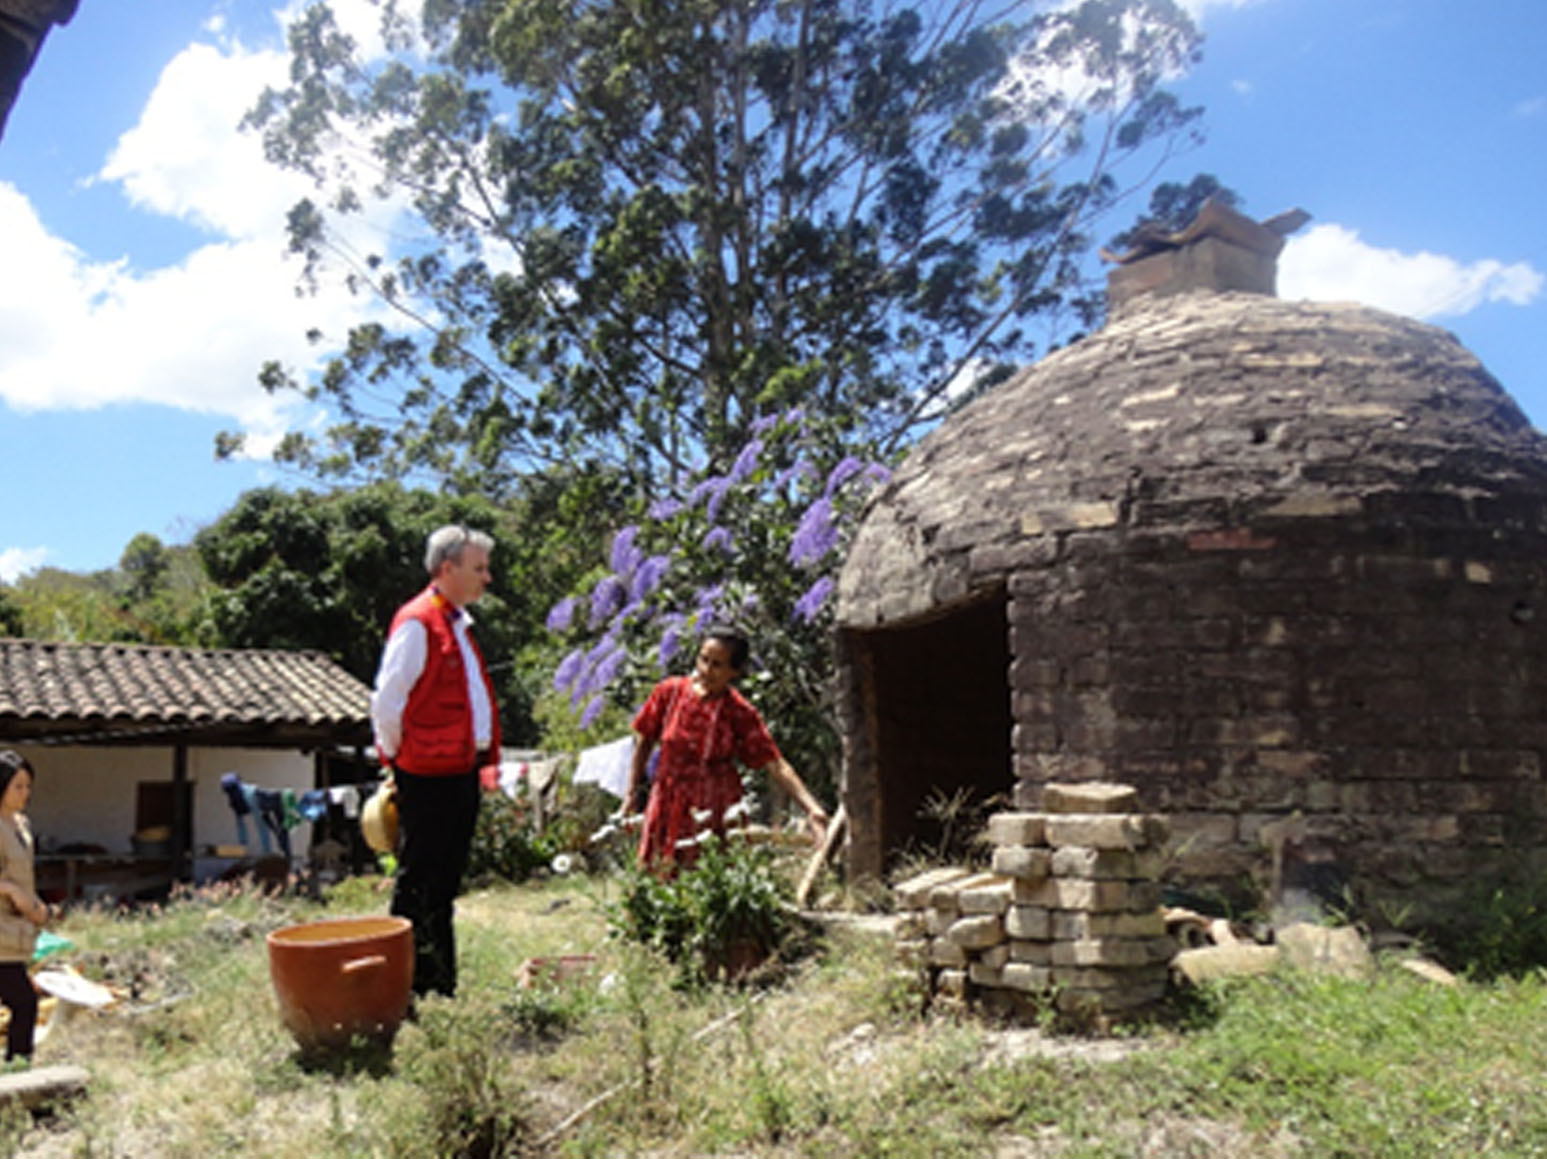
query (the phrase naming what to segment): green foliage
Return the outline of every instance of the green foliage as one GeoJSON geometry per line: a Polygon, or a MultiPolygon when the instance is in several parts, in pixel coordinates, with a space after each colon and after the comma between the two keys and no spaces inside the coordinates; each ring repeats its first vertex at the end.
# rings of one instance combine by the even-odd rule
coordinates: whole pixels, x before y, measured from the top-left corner
{"type": "Polygon", "coordinates": [[[292,26],[290,87],[266,93],[249,115],[273,161],[315,177],[319,193],[291,212],[291,242],[312,280],[334,268],[393,307],[401,326],[359,325],[314,384],[270,364],[260,377],[266,389],[299,389],[331,403],[342,420],[320,440],[293,433],[281,457],[327,475],[431,476],[500,495],[525,470],[570,461],[610,464],[637,486],[677,486],[703,455],[722,468],[757,418],[799,404],[844,423],[859,438],[892,445],[943,409],[959,384],[1035,354],[1032,320],[1090,319],[1099,305],[1079,269],[1094,223],[1175,139],[1192,133],[1197,115],[1157,86],[1195,56],[1197,33],[1173,0],[1089,0],[1075,5],[985,8],[969,0],[884,10],[858,0],[809,3],[570,4],[559,0],[436,0],[415,29],[390,5],[383,18],[395,55],[364,62],[319,2],[292,26]],[[433,240],[408,252],[360,254],[340,240],[339,220],[405,193],[433,240]],[[328,151],[337,139],[354,144],[353,155],[328,151]]]}
{"type": "Polygon", "coordinates": [[[707,473],[686,491],[686,501],[660,500],[613,537],[608,569],[588,574],[584,589],[553,607],[546,623],[572,646],[555,671],[554,685],[568,694],[582,736],[616,735],[662,675],[691,668],[698,635],[712,622],[732,623],[750,637],[753,661],[738,687],[766,718],[785,756],[820,797],[835,793],[839,750],[833,698],[832,609],[836,575],[863,503],[876,482],[888,476],[882,464],[842,453],[842,440],[833,428],[794,411],[755,423],[751,438],[724,473],[707,473]]]}
{"type": "Polygon", "coordinates": [[[694,864],[669,878],[638,867],[628,874],[620,901],[612,907],[608,917],[613,934],[655,949],[677,966],[679,980],[686,985],[717,977],[734,980],[740,968],[755,963],[781,943],[792,930],[787,885],[776,871],[770,850],[739,839],[724,841],[712,837],[704,843],[694,864]],[[753,961],[736,958],[741,953],[749,953],[753,961]]]}
{"type": "Polygon", "coordinates": [[[1477,884],[1429,933],[1437,950],[1452,967],[1482,979],[1524,975],[1534,971],[1547,971],[1547,872],[1530,868],[1477,884]]]}
{"type": "Polygon", "coordinates": [[[557,850],[553,834],[536,831],[530,808],[524,799],[513,799],[502,792],[489,792],[482,795],[465,877],[468,882],[485,882],[494,879],[517,882],[525,881],[537,871],[548,866],[557,850]]]}

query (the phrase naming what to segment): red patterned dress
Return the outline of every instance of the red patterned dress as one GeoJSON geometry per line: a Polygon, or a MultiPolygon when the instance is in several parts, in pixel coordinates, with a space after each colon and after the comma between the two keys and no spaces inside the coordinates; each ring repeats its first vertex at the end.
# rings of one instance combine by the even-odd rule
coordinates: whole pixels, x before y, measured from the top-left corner
{"type": "Polygon", "coordinates": [[[742,787],[736,760],[752,768],[763,768],[781,756],[758,711],[732,687],[709,699],[696,694],[691,677],[675,677],[660,681],[634,719],[631,727],[646,741],[660,741],[660,756],[645,815],[638,855],[641,865],[660,860],[691,865],[697,848],[677,849],[677,842],[706,828],[724,833],[724,811],[742,799],[742,787]],[[693,816],[694,810],[711,812],[707,821],[699,822],[693,816]]]}

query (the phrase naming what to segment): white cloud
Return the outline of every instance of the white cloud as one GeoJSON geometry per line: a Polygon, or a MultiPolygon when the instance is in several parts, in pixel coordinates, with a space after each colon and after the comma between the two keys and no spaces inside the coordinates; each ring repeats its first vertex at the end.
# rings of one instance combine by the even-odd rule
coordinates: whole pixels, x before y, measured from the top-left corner
{"type": "Polygon", "coordinates": [[[1253,92],[1253,86],[1251,82],[1244,79],[1234,79],[1230,84],[1232,91],[1241,96],[1246,97],[1250,96],[1253,92]]]}
{"type": "MultiPolygon", "coordinates": [[[[310,417],[295,396],[269,396],[256,383],[258,368],[271,358],[303,372],[317,369],[323,353],[304,340],[311,327],[338,343],[351,325],[384,312],[381,303],[325,282],[313,296],[297,297],[298,260],[286,254],[285,221],[289,208],[311,189],[304,179],[266,163],[258,137],[237,127],[265,85],[284,85],[289,57],[280,51],[250,52],[236,44],[192,43],[167,64],[136,124],[119,139],[96,180],[119,184],[129,202],[146,213],[176,218],[204,229],[211,239],[174,263],[144,269],[125,257],[102,260],[49,233],[22,192],[0,180],[0,248],[10,269],[27,270],[27,278],[0,279],[0,400],[21,411],[94,407],[140,401],[233,418],[249,430],[249,446],[271,446],[281,431],[310,417]]],[[[383,237],[399,208],[387,204],[360,218],[360,233],[383,237]]],[[[364,0],[334,5],[351,20],[363,20],[364,0]]]]}
{"type": "Polygon", "coordinates": [[[1182,6],[1195,21],[1201,21],[1208,10],[1224,8],[1243,8],[1260,1],[1258,0],[1180,0],[1182,6]]]}
{"type": "Polygon", "coordinates": [[[1529,263],[1484,259],[1468,263],[1425,251],[1411,253],[1375,247],[1363,242],[1356,231],[1334,224],[1322,224],[1288,241],[1279,261],[1278,291],[1285,299],[1351,300],[1421,319],[1465,314],[1485,303],[1529,304],[1540,297],[1546,278],[1529,263]]]}
{"type": "Polygon", "coordinates": [[[49,549],[42,547],[35,548],[8,548],[0,549],[0,582],[13,583],[22,575],[37,569],[43,565],[49,553],[49,549]]]}
{"type": "Polygon", "coordinates": [[[1514,109],[1515,115],[1524,118],[1532,118],[1547,113],[1547,96],[1540,95],[1535,97],[1523,100],[1517,103],[1514,109]]]}

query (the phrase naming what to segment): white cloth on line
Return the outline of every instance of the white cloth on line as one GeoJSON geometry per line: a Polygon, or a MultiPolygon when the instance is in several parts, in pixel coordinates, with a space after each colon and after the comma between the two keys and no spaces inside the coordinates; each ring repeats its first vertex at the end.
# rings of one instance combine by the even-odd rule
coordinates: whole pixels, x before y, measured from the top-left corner
{"type": "Polygon", "coordinates": [[[595,783],[612,795],[621,799],[626,793],[635,737],[631,734],[616,741],[582,751],[579,755],[579,761],[572,783],[595,783]]]}

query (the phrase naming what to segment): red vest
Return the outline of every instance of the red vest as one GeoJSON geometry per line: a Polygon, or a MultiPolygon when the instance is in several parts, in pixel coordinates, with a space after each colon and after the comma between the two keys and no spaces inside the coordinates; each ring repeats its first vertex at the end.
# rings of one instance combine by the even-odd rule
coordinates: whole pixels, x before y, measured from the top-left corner
{"type": "MultiPolygon", "coordinates": [[[[410,619],[418,620],[426,629],[427,651],[424,669],[410,692],[403,715],[399,749],[394,763],[408,772],[423,775],[447,775],[471,772],[478,763],[463,657],[452,626],[455,608],[431,586],[400,608],[392,622],[389,635],[410,619]]],[[[492,732],[489,747],[489,761],[497,764],[501,737],[494,692],[478,645],[469,638],[490,703],[492,732]]]]}

